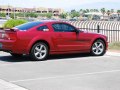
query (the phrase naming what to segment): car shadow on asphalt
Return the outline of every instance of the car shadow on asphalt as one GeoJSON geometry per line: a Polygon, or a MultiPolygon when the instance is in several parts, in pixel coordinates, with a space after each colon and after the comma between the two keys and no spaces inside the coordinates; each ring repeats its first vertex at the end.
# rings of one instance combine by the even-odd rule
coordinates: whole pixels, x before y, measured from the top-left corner
{"type": "Polygon", "coordinates": [[[9,62],[27,62],[32,61],[31,58],[30,58],[27,56],[17,57],[19,58],[13,57],[9,55],[10,56],[0,56],[0,61],[9,62]]]}
{"type": "Polygon", "coordinates": [[[90,54],[82,53],[79,53],[75,54],[66,54],[62,55],[64,54],[58,55],[52,55],[48,57],[48,60],[56,60],[65,59],[69,59],[74,58],[72,59],[76,58],[89,57],[90,57],[90,54]]]}
{"type": "MultiPolygon", "coordinates": [[[[90,54],[86,54],[83,53],[79,54],[72,54],[58,55],[51,55],[47,58],[48,59],[43,61],[53,60],[57,60],[64,59],[68,60],[72,58],[72,59],[77,58],[90,57],[90,54]]],[[[9,62],[28,62],[35,61],[33,60],[28,56],[27,55],[17,58],[13,57],[9,55],[10,56],[0,56],[0,61],[9,62]]]]}

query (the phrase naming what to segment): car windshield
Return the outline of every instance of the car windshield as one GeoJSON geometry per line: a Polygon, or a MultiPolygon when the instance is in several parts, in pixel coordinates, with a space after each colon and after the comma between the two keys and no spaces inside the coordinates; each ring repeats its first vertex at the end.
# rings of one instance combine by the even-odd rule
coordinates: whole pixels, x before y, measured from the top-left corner
{"type": "Polygon", "coordinates": [[[24,24],[14,27],[20,30],[26,30],[30,29],[35,26],[42,24],[44,23],[42,22],[29,22],[24,24]]]}

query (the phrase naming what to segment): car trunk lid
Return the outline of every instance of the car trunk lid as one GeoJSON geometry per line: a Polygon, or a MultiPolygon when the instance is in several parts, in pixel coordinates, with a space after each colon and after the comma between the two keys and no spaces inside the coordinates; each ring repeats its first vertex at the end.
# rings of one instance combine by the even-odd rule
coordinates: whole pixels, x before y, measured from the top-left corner
{"type": "Polygon", "coordinates": [[[16,40],[17,34],[17,30],[13,29],[0,29],[0,39],[7,40],[16,40]]]}

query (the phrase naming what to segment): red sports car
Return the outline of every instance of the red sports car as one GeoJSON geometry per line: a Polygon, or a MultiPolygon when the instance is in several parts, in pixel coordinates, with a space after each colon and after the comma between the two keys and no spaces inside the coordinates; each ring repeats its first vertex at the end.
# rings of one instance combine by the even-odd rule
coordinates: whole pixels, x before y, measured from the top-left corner
{"type": "Polygon", "coordinates": [[[78,53],[91,53],[91,55],[99,56],[104,55],[107,49],[108,45],[107,41],[107,37],[103,35],[94,33],[90,33],[82,31],[71,25],[65,22],[54,21],[50,21],[42,22],[38,21],[36,22],[31,22],[27,23],[17,26],[12,29],[8,30],[0,31],[0,50],[2,51],[9,52],[11,55],[16,57],[21,56],[24,54],[28,54],[35,60],[45,60],[49,54],[59,54],[78,53]]]}

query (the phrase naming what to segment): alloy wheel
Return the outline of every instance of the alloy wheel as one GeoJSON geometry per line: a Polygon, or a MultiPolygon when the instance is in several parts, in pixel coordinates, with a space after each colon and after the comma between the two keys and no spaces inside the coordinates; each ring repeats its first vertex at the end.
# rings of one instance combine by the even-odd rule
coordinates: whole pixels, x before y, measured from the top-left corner
{"type": "Polygon", "coordinates": [[[97,56],[104,54],[105,50],[105,45],[103,41],[102,40],[98,40],[95,42],[94,43],[92,47],[92,53],[97,56]]]}

